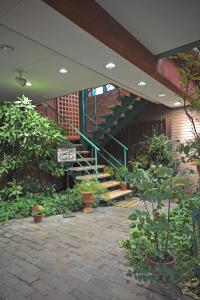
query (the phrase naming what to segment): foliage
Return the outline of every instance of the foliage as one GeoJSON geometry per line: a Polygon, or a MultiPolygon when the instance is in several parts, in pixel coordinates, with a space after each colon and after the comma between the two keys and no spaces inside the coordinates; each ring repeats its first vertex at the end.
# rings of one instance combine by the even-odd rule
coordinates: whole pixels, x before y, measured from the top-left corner
{"type": "Polygon", "coordinates": [[[116,170],[116,174],[115,174],[117,181],[122,182],[126,182],[128,174],[129,174],[128,169],[127,167],[123,166],[121,167],[116,170]]]}
{"type": "Polygon", "coordinates": [[[134,264],[134,274],[139,279],[158,280],[161,276],[163,280],[173,280],[176,278],[179,267],[176,268],[172,267],[166,270],[163,268],[162,263],[166,261],[170,252],[175,249],[171,246],[171,241],[176,240],[173,233],[176,231],[176,236],[179,242],[182,238],[181,234],[177,234],[175,222],[172,222],[171,215],[171,203],[175,191],[178,198],[183,200],[185,196],[183,185],[177,190],[177,185],[180,179],[183,180],[183,175],[178,174],[174,177],[173,168],[167,167],[160,165],[151,165],[148,171],[135,166],[134,170],[130,176],[140,192],[140,199],[144,202],[145,211],[134,210],[129,218],[133,221],[130,230],[130,240],[126,241],[123,246],[129,249],[131,253],[130,261],[134,264]],[[158,267],[154,268],[149,266],[145,258],[145,254],[158,263],[158,267]]]}
{"type": "Polygon", "coordinates": [[[94,196],[103,195],[101,194],[106,194],[108,190],[107,189],[107,188],[102,185],[94,180],[82,180],[82,181],[78,183],[74,186],[74,190],[78,192],[79,193],[83,193],[88,192],[94,194],[96,195],[94,196]]]}
{"type": "Polygon", "coordinates": [[[159,164],[166,165],[164,166],[171,164],[172,166],[175,162],[174,155],[174,150],[176,142],[173,140],[168,138],[166,135],[162,134],[156,135],[158,134],[155,134],[151,137],[146,137],[145,144],[144,142],[144,147],[141,152],[137,154],[136,160],[140,165],[142,168],[146,169],[152,164],[159,164]]]}
{"type": "MultiPolygon", "coordinates": [[[[168,244],[168,248],[176,256],[176,264],[170,268],[163,268],[161,265],[155,268],[149,266],[145,258],[145,251],[150,250],[152,246],[151,244],[152,234],[148,222],[141,226],[141,221],[137,222],[137,227],[135,221],[130,228],[130,239],[122,242],[120,245],[128,250],[128,254],[127,256],[130,262],[130,265],[134,265],[134,271],[129,271],[130,277],[133,273],[138,280],[159,280],[177,282],[189,279],[197,275],[197,267],[200,262],[199,258],[193,255],[193,237],[194,237],[192,224],[191,209],[191,199],[190,199],[181,203],[175,208],[171,210],[170,217],[170,232],[168,244]]],[[[145,216],[141,211],[140,219],[145,216]]],[[[134,214],[129,217],[135,219],[134,214]]],[[[166,236],[164,231],[162,237],[166,236]]],[[[161,236],[162,232],[160,232],[161,236]]]]}
{"type": "Polygon", "coordinates": [[[3,199],[12,199],[28,191],[25,189],[27,176],[37,178],[38,174],[44,174],[44,179],[47,173],[53,176],[62,176],[64,173],[64,169],[62,165],[58,163],[55,158],[57,145],[66,143],[66,133],[56,124],[47,118],[41,116],[34,108],[29,99],[24,96],[17,101],[15,102],[2,102],[0,105],[0,140],[1,144],[0,155],[0,177],[4,179],[7,184],[4,188],[2,195],[3,199]],[[13,193],[15,189],[16,194],[13,193]]]}
{"type": "Polygon", "coordinates": [[[114,169],[110,166],[106,166],[104,169],[104,173],[110,174],[111,177],[115,176],[114,175],[114,169]]]}
{"type": "Polygon", "coordinates": [[[32,211],[32,216],[38,216],[43,215],[45,210],[43,206],[39,205],[35,206],[37,207],[32,211]]]}
{"type": "Polygon", "coordinates": [[[174,141],[170,139],[166,136],[163,134],[158,135],[154,134],[153,137],[148,138],[147,141],[147,146],[146,151],[149,158],[150,163],[157,163],[165,165],[168,165],[173,162],[173,147],[174,141]]]}
{"type": "Polygon", "coordinates": [[[32,215],[31,207],[37,205],[42,205],[45,209],[45,216],[55,215],[64,213],[68,210],[72,211],[76,211],[81,210],[83,206],[82,201],[82,195],[74,190],[69,190],[69,204],[68,199],[67,191],[60,193],[55,193],[51,195],[46,195],[41,193],[37,194],[30,193],[25,196],[17,198],[14,200],[10,200],[6,201],[0,200],[0,222],[5,222],[12,219],[17,219],[27,217],[32,215]]]}

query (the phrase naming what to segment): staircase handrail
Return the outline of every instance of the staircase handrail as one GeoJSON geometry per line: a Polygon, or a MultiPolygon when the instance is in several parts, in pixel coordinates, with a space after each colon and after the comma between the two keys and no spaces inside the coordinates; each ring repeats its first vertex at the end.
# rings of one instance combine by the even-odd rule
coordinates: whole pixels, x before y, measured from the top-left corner
{"type": "Polygon", "coordinates": [[[71,123],[64,117],[58,113],[55,109],[52,108],[49,104],[45,103],[45,105],[53,111],[57,116],[65,121],[66,124],[67,122],[67,126],[68,125],[74,130],[87,142],[98,151],[100,151],[99,147],[98,147],[89,139],[80,131],[71,123]]]}
{"type": "Polygon", "coordinates": [[[111,134],[105,130],[95,121],[85,113],[84,114],[86,117],[87,118],[94,124],[98,127],[96,128],[100,128],[103,132],[104,133],[106,134],[114,140],[122,147],[126,150],[128,151],[128,150],[127,146],[126,146],[118,140],[111,134]]]}

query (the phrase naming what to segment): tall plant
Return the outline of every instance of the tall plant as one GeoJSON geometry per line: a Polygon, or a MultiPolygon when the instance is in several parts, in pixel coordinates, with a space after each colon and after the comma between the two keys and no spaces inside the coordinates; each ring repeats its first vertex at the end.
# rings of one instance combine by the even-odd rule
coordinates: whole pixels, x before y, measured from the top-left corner
{"type": "Polygon", "coordinates": [[[62,176],[64,172],[63,166],[57,163],[56,159],[56,149],[58,145],[66,142],[66,132],[53,122],[47,118],[42,116],[37,112],[29,99],[23,96],[15,102],[2,102],[0,105],[0,142],[1,146],[0,153],[0,171],[1,187],[3,184],[3,198],[15,197],[12,191],[8,192],[13,186],[15,191],[22,194],[24,193],[23,184],[26,186],[26,178],[34,177],[37,178],[41,173],[44,174],[43,179],[49,174],[56,176],[62,176]]]}

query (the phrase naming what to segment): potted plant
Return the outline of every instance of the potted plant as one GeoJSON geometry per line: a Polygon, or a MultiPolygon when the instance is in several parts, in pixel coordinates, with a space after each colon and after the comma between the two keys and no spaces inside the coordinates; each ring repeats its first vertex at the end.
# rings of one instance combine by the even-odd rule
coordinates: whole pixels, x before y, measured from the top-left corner
{"type": "Polygon", "coordinates": [[[84,207],[83,211],[86,213],[91,213],[94,211],[92,205],[93,207],[94,201],[94,196],[103,195],[101,194],[106,194],[107,190],[103,185],[98,182],[97,182],[94,180],[84,180],[81,182],[76,184],[75,187],[74,187],[76,191],[81,193],[83,196],[83,201],[84,207]]]}
{"type": "Polygon", "coordinates": [[[128,173],[128,168],[124,166],[121,167],[116,170],[116,174],[115,174],[117,181],[121,182],[120,183],[120,186],[121,190],[127,190],[127,178],[129,171],[128,173]]]}
{"type": "Polygon", "coordinates": [[[40,205],[38,205],[34,207],[34,210],[32,207],[32,215],[34,219],[35,224],[36,223],[40,223],[42,220],[44,212],[44,207],[40,205]]]}
{"type": "Polygon", "coordinates": [[[144,205],[145,211],[137,210],[133,211],[129,218],[133,221],[130,230],[130,239],[125,242],[124,246],[134,253],[134,272],[136,278],[145,279],[158,279],[169,276],[169,272],[173,271],[168,268],[173,269],[176,259],[174,255],[171,251],[169,240],[172,238],[173,225],[170,218],[171,208],[171,204],[174,192],[174,184],[176,176],[173,175],[173,169],[169,167],[164,167],[161,165],[151,165],[148,170],[141,169],[139,168],[134,171],[134,182],[140,192],[140,198],[144,205]]]}

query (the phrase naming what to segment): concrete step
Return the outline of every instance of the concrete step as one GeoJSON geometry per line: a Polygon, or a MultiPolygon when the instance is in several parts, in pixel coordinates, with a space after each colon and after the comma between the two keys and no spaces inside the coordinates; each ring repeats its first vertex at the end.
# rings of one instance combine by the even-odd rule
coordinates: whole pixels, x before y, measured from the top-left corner
{"type": "Polygon", "coordinates": [[[76,180],[84,180],[97,179],[95,178],[101,179],[105,178],[110,177],[110,174],[106,173],[99,173],[96,177],[96,174],[86,175],[80,176],[76,176],[76,180]]]}
{"type": "MultiPolygon", "coordinates": [[[[87,166],[77,167],[73,167],[69,168],[69,171],[73,171],[80,172],[84,171],[95,170],[96,166],[95,168],[95,164],[94,166],[87,166]]],[[[97,165],[97,169],[103,169],[105,166],[106,165],[97,165]]]]}
{"type": "Polygon", "coordinates": [[[103,195],[102,199],[105,201],[110,201],[114,200],[123,196],[126,196],[132,192],[132,190],[127,190],[123,191],[119,189],[120,190],[116,190],[108,192],[104,197],[103,195]]]}
{"type": "Polygon", "coordinates": [[[100,184],[107,188],[116,187],[114,186],[119,186],[120,184],[121,183],[115,180],[111,180],[109,181],[101,182],[100,184]]]}
{"type": "Polygon", "coordinates": [[[77,162],[81,163],[82,162],[88,161],[87,162],[95,161],[95,158],[89,157],[87,157],[83,159],[82,158],[78,158],[77,161],[77,162]]]}

